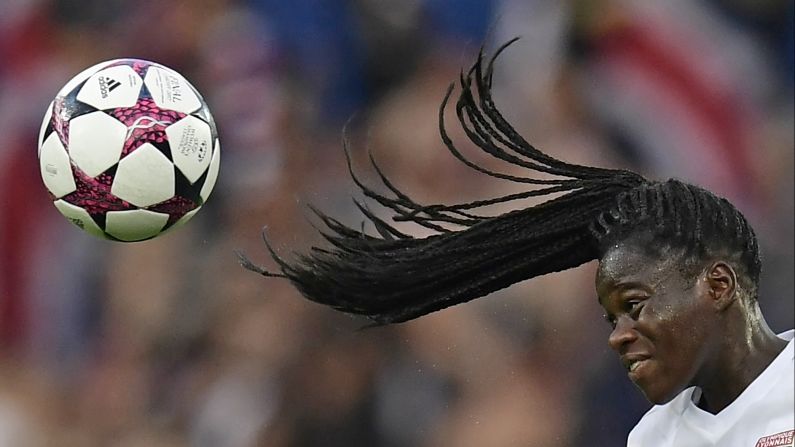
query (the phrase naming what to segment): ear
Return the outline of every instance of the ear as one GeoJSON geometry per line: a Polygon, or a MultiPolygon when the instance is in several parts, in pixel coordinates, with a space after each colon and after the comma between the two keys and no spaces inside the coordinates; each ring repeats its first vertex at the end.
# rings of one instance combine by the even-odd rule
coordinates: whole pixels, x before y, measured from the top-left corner
{"type": "Polygon", "coordinates": [[[706,269],[706,280],[708,287],[708,293],[714,304],[718,310],[723,311],[733,303],[736,298],[737,278],[736,273],[732,267],[727,263],[723,261],[716,261],[706,269]]]}

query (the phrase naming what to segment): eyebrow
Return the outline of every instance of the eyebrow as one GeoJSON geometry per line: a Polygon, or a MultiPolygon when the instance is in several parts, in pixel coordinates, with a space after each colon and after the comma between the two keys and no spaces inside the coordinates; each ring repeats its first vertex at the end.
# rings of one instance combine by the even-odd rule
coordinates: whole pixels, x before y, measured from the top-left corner
{"type": "Polygon", "coordinates": [[[647,288],[647,285],[638,280],[629,281],[620,283],[615,286],[614,289],[619,289],[620,291],[624,291],[628,289],[638,288],[640,289],[647,288]]]}
{"type": "Polygon", "coordinates": [[[629,290],[638,290],[649,291],[650,286],[646,284],[636,280],[633,281],[621,282],[610,288],[609,294],[616,293],[620,293],[625,292],[629,290]]]}
{"type": "MultiPolygon", "coordinates": [[[[610,288],[608,296],[616,292],[620,293],[624,292],[628,290],[637,289],[649,292],[648,291],[648,286],[638,281],[629,281],[627,282],[622,282],[610,288]]],[[[606,309],[606,307],[603,302],[600,295],[597,292],[597,301],[599,305],[606,309]]],[[[605,315],[606,319],[611,320],[608,319],[609,315],[605,315]]]]}

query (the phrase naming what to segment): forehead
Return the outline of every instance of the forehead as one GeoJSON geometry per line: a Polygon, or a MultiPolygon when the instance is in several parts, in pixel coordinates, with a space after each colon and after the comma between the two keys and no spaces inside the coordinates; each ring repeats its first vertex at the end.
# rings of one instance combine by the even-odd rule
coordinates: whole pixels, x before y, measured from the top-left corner
{"type": "Polygon", "coordinates": [[[642,248],[642,244],[634,243],[619,243],[608,249],[599,262],[596,280],[597,289],[628,282],[653,284],[663,278],[677,262],[678,257],[665,250],[661,251],[662,255],[652,255],[642,248]]]}

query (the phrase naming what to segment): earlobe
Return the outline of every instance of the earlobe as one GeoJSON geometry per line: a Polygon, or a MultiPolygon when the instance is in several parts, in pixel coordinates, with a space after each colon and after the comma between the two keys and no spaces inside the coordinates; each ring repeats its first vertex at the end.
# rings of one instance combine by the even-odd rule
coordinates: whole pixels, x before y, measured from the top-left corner
{"type": "Polygon", "coordinates": [[[710,266],[706,271],[706,279],[709,289],[708,291],[717,309],[721,311],[729,307],[734,301],[736,297],[736,292],[737,278],[734,269],[728,264],[722,261],[717,261],[710,266]]]}

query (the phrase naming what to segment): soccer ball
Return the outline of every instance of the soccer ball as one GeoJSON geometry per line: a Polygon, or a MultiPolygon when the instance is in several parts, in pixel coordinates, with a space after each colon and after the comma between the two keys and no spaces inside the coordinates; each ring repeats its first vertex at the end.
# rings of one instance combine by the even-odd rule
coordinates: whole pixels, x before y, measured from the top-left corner
{"type": "Polygon", "coordinates": [[[140,59],[116,59],[94,65],[72,78],[58,93],[45,114],[38,139],[38,154],[42,179],[56,207],[67,219],[90,234],[107,239],[130,242],[150,239],[184,224],[202,207],[213,189],[219,171],[220,149],[216,126],[205,101],[195,88],[179,73],[160,64],[140,59]]]}

